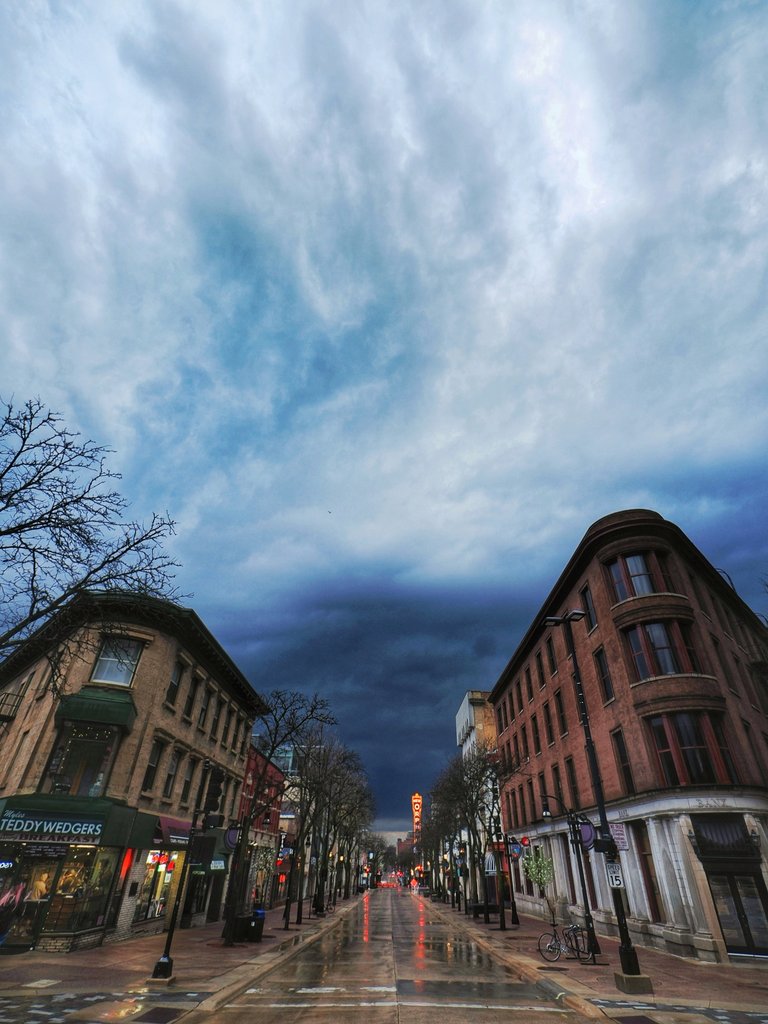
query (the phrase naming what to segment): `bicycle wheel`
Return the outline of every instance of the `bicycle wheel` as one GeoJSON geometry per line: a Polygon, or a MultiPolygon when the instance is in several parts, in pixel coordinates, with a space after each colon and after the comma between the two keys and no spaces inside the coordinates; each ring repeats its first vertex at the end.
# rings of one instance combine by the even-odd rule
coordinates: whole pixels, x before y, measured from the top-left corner
{"type": "Polygon", "coordinates": [[[543,933],[538,940],[538,950],[543,959],[553,962],[559,959],[562,949],[559,937],[554,933],[543,933]]]}
{"type": "Polygon", "coordinates": [[[584,963],[590,960],[592,955],[589,950],[588,937],[587,932],[581,928],[575,928],[572,933],[573,949],[580,962],[584,963]]]}

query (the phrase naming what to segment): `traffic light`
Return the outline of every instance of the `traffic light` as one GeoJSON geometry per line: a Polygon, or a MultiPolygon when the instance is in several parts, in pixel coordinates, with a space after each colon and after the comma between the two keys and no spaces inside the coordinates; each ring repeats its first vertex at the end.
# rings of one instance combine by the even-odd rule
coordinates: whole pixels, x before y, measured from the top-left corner
{"type": "Polygon", "coordinates": [[[205,813],[214,813],[218,811],[219,805],[221,799],[225,777],[225,773],[222,768],[213,767],[210,773],[205,800],[203,808],[205,813]]]}

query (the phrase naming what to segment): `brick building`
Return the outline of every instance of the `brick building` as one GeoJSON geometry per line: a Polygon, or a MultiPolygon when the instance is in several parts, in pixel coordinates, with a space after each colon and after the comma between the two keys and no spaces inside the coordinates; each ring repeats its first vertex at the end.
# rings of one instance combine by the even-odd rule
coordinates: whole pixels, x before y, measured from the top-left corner
{"type": "Polygon", "coordinates": [[[183,861],[190,857],[189,883],[181,918],[182,925],[217,919],[221,912],[229,855],[225,829],[210,829],[188,849],[193,812],[212,766],[224,773],[220,809],[227,822],[237,818],[253,720],[264,704],[194,611],[136,594],[80,594],[57,618],[66,620],[67,630],[55,632],[56,620],[44,627],[0,666],[0,949],[6,952],[38,947],[64,950],[91,946],[140,932],[161,930],[170,914],[183,861]],[[51,670],[51,636],[64,655],[54,676],[51,670]]]}
{"type": "MultiPolygon", "coordinates": [[[[554,859],[560,915],[583,914],[583,903],[565,811],[575,811],[597,824],[594,794],[563,625],[545,621],[577,609],[582,619],[572,622],[572,634],[604,791],[608,820],[619,846],[625,888],[621,890],[632,941],[715,962],[736,955],[768,954],[768,902],[766,852],[768,812],[768,632],[762,622],[679,528],[651,511],[631,510],[604,517],[589,528],[490,694],[499,729],[498,747],[507,775],[502,794],[505,828],[542,846],[554,859]]],[[[596,923],[612,933],[616,924],[603,853],[583,852],[588,897],[596,923]]],[[[544,903],[514,867],[518,903],[524,909],[544,914],[544,903]]]]}

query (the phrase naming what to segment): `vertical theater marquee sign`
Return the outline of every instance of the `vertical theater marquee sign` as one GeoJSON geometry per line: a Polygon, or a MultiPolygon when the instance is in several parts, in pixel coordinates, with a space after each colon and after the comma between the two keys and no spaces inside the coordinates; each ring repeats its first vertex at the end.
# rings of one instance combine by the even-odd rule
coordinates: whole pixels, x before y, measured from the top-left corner
{"type": "Polygon", "coordinates": [[[411,801],[412,806],[413,826],[414,848],[420,847],[421,835],[422,810],[423,804],[422,796],[418,793],[413,793],[411,801]]]}

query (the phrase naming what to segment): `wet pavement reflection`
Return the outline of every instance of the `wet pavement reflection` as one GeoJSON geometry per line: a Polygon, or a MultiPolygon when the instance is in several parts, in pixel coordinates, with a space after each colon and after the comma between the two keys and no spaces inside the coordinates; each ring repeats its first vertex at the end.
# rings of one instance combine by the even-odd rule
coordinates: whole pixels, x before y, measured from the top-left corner
{"type": "Polygon", "coordinates": [[[345,917],[333,931],[300,952],[292,959],[208,1018],[214,1024],[264,1024],[278,1020],[283,1024],[365,1020],[367,1024],[419,1024],[471,1022],[477,1024],[508,1019],[514,1014],[516,1022],[538,1021],[542,1024],[566,1017],[575,1024],[583,1019],[559,1005],[486,954],[456,925],[432,912],[431,903],[404,890],[377,890],[363,897],[356,912],[345,917]]]}

